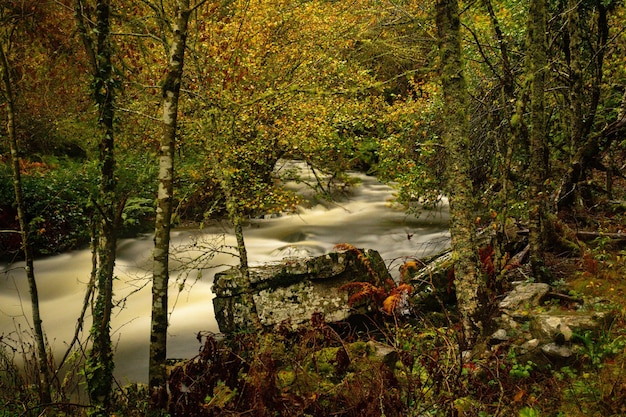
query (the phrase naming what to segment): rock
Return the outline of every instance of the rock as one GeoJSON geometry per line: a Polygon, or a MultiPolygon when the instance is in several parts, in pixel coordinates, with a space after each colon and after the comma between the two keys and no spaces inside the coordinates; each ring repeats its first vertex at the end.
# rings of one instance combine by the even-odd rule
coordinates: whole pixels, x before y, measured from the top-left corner
{"type": "MultiPolygon", "coordinates": [[[[293,327],[309,321],[314,313],[322,313],[327,321],[343,321],[355,312],[366,313],[365,305],[348,307],[348,292],[338,289],[343,285],[350,282],[369,282],[378,286],[386,279],[392,279],[379,253],[373,250],[359,250],[353,249],[315,257],[295,258],[287,258],[281,261],[250,267],[251,289],[261,323],[270,329],[288,320],[293,327]],[[375,274],[370,273],[358,255],[365,255],[375,274]]],[[[251,328],[250,306],[244,304],[242,298],[242,277],[238,268],[232,268],[216,274],[212,290],[216,296],[213,301],[216,318],[221,331],[227,333],[251,328]]]]}
{"type": "Polygon", "coordinates": [[[514,313],[524,309],[528,309],[537,306],[543,297],[547,294],[550,289],[550,285],[543,283],[524,283],[515,287],[499,304],[500,309],[512,315],[514,313]]]}
{"type": "Polygon", "coordinates": [[[539,339],[534,338],[527,341],[522,344],[521,347],[526,352],[535,350],[539,345],[540,343],[539,339]]]}
{"type": "Polygon", "coordinates": [[[569,311],[553,311],[546,313],[535,313],[530,323],[530,330],[534,337],[544,341],[562,343],[571,341],[574,334],[582,334],[587,331],[598,332],[604,327],[605,316],[599,313],[591,314],[587,312],[569,311]]]}
{"type": "Polygon", "coordinates": [[[454,262],[453,254],[449,249],[429,259],[415,263],[417,269],[409,268],[403,281],[410,283],[415,288],[411,298],[413,304],[418,305],[421,311],[436,311],[441,310],[444,305],[456,303],[456,297],[453,282],[453,275],[451,273],[454,262]]]}
{"type": "Polygon", "coordinates": [[[490,337],[490,341],[493,345],[498,344],[497,337],[504,332],[514,340],[513,347],[524,361],[531,361],[537,364],[548,365],[552,362],[569,359],[576,354],[576,344],[581,342],[581,336],[588,332],[597,334],[607,327],[612,317],[606,313],[581,310],[570,308],[570,298],[551,295],[550,303],[542,304],[549,294],[550,288],[546,283],[520,283],[502,300],[499,306],[501,310],[501,316],[496,320],[500,329],[490,337]],[[557,305],[554,301],[565,302],[565,305],[557,305]]]}
{"type": "Polygon", "coordinates": [[[573,351],[570,347],[563,345],[559,345],[555,343],[549,343],[541,346],[541,350],[544,354],[552,359],[569,359],[573,355],[573,351]]]}
{"type": "Polygon", "coordinates": [[[396,368],[396,363],[399,359],[398,350],[386,344],[371,340],[366,343],[372,351],[374,356],[379,359],[388,366],[392,370],[396,368]]]}
{"type": "Polygon", "coordinates": [[[491,335],[490,340],[490,344],[498,344],[506,341],[509,340],[509,337],[506,330],[501,328],[502,329],[499,329],[491,335]]]}

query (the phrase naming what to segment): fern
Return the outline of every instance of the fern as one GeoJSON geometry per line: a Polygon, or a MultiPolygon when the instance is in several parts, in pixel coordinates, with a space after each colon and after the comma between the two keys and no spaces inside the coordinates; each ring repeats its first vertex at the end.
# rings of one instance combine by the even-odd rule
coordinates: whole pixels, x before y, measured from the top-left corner
{"type": "Polygon", "coordinates": [[[479,248],[478,253],[482,271],[487,277],[492,278],[495,274],[495,266],[493,261],[495,254],[493,247],[490,245],[484,246],[486,247],[479,248]]]}
{"type": "MultiPolygon", "coordinates": [[[[386,279],[378,286],[368,282],[352,282],[342,285],[339,289],[350,293],[347,304],[351,307],[368,301],[381,311],[388,315],[403,314],[408,311],[409,296],[413,290],[412,286],[405,283],[398,285],[391,279],[386,279]]],[[[347,251],[356,255],[358,260],[376,283],[381,283],[380,277],[372,267],[370,261],[362,251],[351,244],[344,243],[334,246],[335,250],[347,251]]],[[[417,262],[411,262],[412,265],[407,266],[405,270],[411,267],[418,270],[417,262]]]]}
{"type": "Polygon", "coordinates": [[[401,281],[406,281],[410,278],[409,273],[418,271],[424,266],[423,262],[416,260],[406,261],[399,269],[401,281]]]}
{"type": "Polygon", "coordinates": [[[341,286],[340,290],[348,291],[351,294],[348,299],[348,305],[351,307],[368,300],[373,302],[376,305],[380,305],[387,296],[386,292],[384,288],[378,287],[368,282],[351,282],[341,286]]]}
{"type": "Polygon", "coordinates": [[[401,284],[396,286],[385,299],[382,304],[382,311],[389,315],[401,314],[405,314],[408,310],[409,300],[409,296],[412,292],[413,288],[408,284],[401,284]]]}

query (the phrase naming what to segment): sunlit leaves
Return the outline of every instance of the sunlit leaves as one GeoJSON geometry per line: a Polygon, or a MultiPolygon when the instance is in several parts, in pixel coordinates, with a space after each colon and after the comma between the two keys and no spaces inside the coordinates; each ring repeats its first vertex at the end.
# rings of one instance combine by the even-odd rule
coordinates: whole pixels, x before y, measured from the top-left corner
{"type": "Polygon", "coordinates": [[[282,157],[304,159],[312,164],[335,170],[348,170],[353,137],[345,138],[338,134],[337,126],[361,113],[366,113],[369,100],[361,92],[373,82],[367,71],[359,67],[358,63],[346,59],[347,52],[365,22],[345,4],[319,1],[298,3],[282,0],[266,0],[258,2],[233,2],[218,15],[202,22],[202,30],[192,48],[191,69],[192,87],[197,99],[190,105],[195,119],[193,127],[203,138],[194,146],[208,153],[208,164],[217,175],[228,178],[241,193],[244,208],[254,211],[267,209],[269,200],[274,200],[282,209],[292,207],[294,200],[277,191],[272,173],[275,162],[282,157]]]}
{"type": "Polygon", "coordinates": [[[433,83],[422,83],[413,87],[421,92],[421,96],[414,99],[395,102],[388,110],[382,122],[386,128],[386,134],[380,142],[378,173],[380,178],[395,183],[399,202],[411,207],[416,203],[431,205],[439,201],[445,182],[444,160],[445,156],[442,143],[440,142],[441,122],[438,116],[440,109],[440,96],[439,87],[433,83]]]}

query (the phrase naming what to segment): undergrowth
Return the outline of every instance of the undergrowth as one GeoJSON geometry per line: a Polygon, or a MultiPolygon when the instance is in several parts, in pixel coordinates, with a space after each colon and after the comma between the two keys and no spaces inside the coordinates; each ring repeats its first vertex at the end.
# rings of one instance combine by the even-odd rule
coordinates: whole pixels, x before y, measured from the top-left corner
{"type": "MultiPolygon", "coordinates": [[[[493,416],[608,417],[626,416],[626,281],[626,257],[623,248],[610,248],[603,238],[584,248],[580,258],[559,259],[557,267],[565,278],[558,290],[568,292],[572,300],[586,299],[585,307],[610,313],[613,325],[602,333],[583,332],[574,335],[578,348],[574,359],[566,361],[536,361],[518,353],[519,339],[490,344],[488,339],[470,353],[460,349],[458,321],[451,306],[442,306],[443,311],[427,312],[405,303],[411,291],[402,284],[378,280],[366,257],[360,259],[376,284],[356,283],[345,288],[350,293],[349,302],[369,301],[372,305],[371,314],[349,323],[327,323],[321,314],[314,314],[309,324],[294,328],[287,323],[270,333],[240,333],[221,339],[212,334],[198,334],[202,347],[197,357],[171,366],[169,376],[169,409],[159,411],[159,416],[235,416],[276,417],[288,416],[403,417],[493,416]]],[[[41,415],[34,370],[20,371],[15,365],[7,335],[0,338],[0,417],[41,415]]],[[[149,390],[139,384],[117,389],[111,416],[143,416],[149,413],[149,390]]],[[[53,408],[58,416],[85,415],[89,407],[70,403],[69,396],[58,394],[53,408]]],[[[59,393],[65,392],[70,384],[55,384],[59,393]]],[[[359,250],[344,245],[343,250],[359,250]]]]}
{"type": "Polygon", "coordinates": [[[488,349],[480,357],[464,358],[459,349],[458,328],[435,326],[425,317],[403,323],[391,321],[368,333],[360,333],[354,329],[328,324],[318,314],[306,328],[295,330],[284,327],[272,334],[262,335],[241,333],[226,341],[218,341],[211,335],[203,335],[204,347],[198,358],[174,368],[169,379],[172,400],[169,412],[172,416],[428,416],[623,416],[626,394],[626,377],[623,373],[624,344],[608,337],[589,345],[603,351],[600,362],[584,359],[566,366],[542,365],[523,361],[506,345],[488,349]]]}

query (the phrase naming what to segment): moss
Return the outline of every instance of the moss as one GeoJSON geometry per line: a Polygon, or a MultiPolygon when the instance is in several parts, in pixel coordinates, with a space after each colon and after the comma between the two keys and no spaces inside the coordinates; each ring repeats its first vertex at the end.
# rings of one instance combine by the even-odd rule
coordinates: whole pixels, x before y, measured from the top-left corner
{"type": "Polygon", "coordinates": [[[340,348],[338,347],[328,347],[320,350],[314,353],[310,361],[306,367],[309,371],[314,372],[323,377],[328,378],[334,376],[336,373],[335,365],[334,363],[337,357],[337,353],[340,348]]]}

